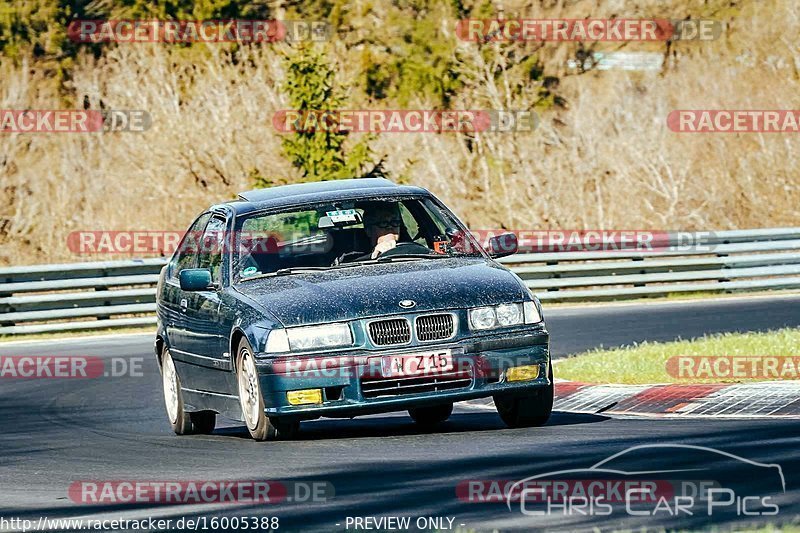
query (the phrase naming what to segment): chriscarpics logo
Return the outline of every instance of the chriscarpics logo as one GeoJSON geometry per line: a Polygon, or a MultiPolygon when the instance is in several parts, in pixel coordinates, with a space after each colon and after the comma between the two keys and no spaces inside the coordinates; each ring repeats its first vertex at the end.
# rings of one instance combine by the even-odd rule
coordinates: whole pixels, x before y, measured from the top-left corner
{"type": "Polygon", "coordinates": [[[782,502],[786,500],[786,483],[781,465],[763,463],[724,451],[704,446],[677,444],[649,444],[630,447],[586,467],[577,467],[537,473],[522,479],[473,479],[460,482],[456,487],[457,498],[464,502],[483,504],[504,504],[510,512],[527,517],[533,527],[561,523],[566,518],[591,517],[601,529],[605,520],[647,521],[648,526],[658,524],[674,527],[682,519],[690,520],[702,516],[705,523],[738,520],[742,517],[773,517],[780,512],[782,502]]]}

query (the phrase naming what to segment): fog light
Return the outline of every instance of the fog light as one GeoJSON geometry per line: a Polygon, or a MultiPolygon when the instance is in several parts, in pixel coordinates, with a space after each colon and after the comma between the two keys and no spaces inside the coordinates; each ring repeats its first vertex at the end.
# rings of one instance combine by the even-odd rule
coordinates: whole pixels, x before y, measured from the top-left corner
{"type": "Polygon", "coordinates": [[[506,373],[506,381],[509,382],[521,381],[537,379],[540,374],[540,365],[527,365],[523,366],[520,366],[508,369],[506,373]]]}
{"type": "Polygon", "coordinates": [[[307,389],[305,390],[288,391],[287,396],[288,402],[292,405],[315,404],[322,404],[322,393],[321,389],[307,389]]]}

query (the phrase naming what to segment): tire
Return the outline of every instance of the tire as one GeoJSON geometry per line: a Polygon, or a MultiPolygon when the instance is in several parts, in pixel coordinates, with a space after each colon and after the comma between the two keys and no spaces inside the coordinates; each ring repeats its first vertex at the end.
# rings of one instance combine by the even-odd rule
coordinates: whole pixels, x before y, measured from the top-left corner
{"type": "Polygon", "coordinates": [[[193,425],[189,413],[184,412],[184,405],[181,384],[168,348],[165,346],[162,350],[162,385],[164,396],[166,410],[168,419],[173,430],[178,435],[186,435],[192,433],[193,425]]]}
{"type": "Polygon", "coordinates": [[[212,411],[199,411],[190,413],[189,415],[192,425],[192,429],[193,433],[202,434],[210,434],[214,431],[216,422],[216,413],[212,411]]]}
{"type": "Polygon", "coordinates": [[[237,352],[236,366],[238,390],[243,419],[252,438],[257,441],[275,440],[283,438],[293,438],[299,430],[299,421],[285,421],[267,417],[264,411],[264,402],[254,356],[249,344],[246,339],[242,339],[239,344],[237,352]]]}
{"type": "Polygon", "coordinates": [[[551,415],[554,397],[554,390],[552,365],[549,365],[548,374],[550,385],[539,388],[533,393],[523,396],[515,396],[511,395],[495,396],[494,400],[498,413],[505,424],[512,428],[537,427],[546,424],[551,415]]]}
{"type": "Polygon", "coordinates": [[[449,418],[452,413],[453,407],[453,403],[448,403],[434,406],[414,408],[409,409],[409,414],[416,424],[424,428],[432,428],[440,424],[449,418]]]}

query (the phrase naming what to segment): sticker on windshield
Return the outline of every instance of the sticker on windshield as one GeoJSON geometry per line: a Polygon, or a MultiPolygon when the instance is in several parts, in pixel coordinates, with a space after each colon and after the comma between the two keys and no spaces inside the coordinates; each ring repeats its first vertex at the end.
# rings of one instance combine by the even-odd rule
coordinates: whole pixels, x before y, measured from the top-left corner
{"type": "Polygon", "coordinates": [[[450,242],[447,240],[437,240],[433,242],[434,248],[435,253],[442,254],[446,254],[451,251],[450,242]]]}
{"type": "Polygon", "coordinates": [[[347,209],[343,210],[339,210],[329,211],[325,213],[331,220],[335,224],[339,223],[356,222],[360,222],[358,212],[354,209],[347,209]]]}
{"type": "Polygon", "coordinates": [[[260,273],[256,267],[252,266],[244,268],[241,272],[242,277],[249,277],[260,274],[260,273]]]}

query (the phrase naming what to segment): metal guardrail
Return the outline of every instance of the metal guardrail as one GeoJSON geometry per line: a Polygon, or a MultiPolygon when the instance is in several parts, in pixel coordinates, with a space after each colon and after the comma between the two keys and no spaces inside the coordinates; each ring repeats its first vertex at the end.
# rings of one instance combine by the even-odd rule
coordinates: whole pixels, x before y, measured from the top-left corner
{"type": "MultiPolygon", "coordinates": [[[[800,227],[713,232],[687,249],[676,249],[673,243],[660,243],[658,248],[647,251],[632,250],[529,253],[521,253],[499,260],[519,275],[533,292],[544,302],[599,301],[642,298],[691,293],[800,289],[800,227]]],[[[155,285],[166,258],[136,260],[12,267],[0,269],[0,335],[10,335],[155,325],[155,285]]]]}

